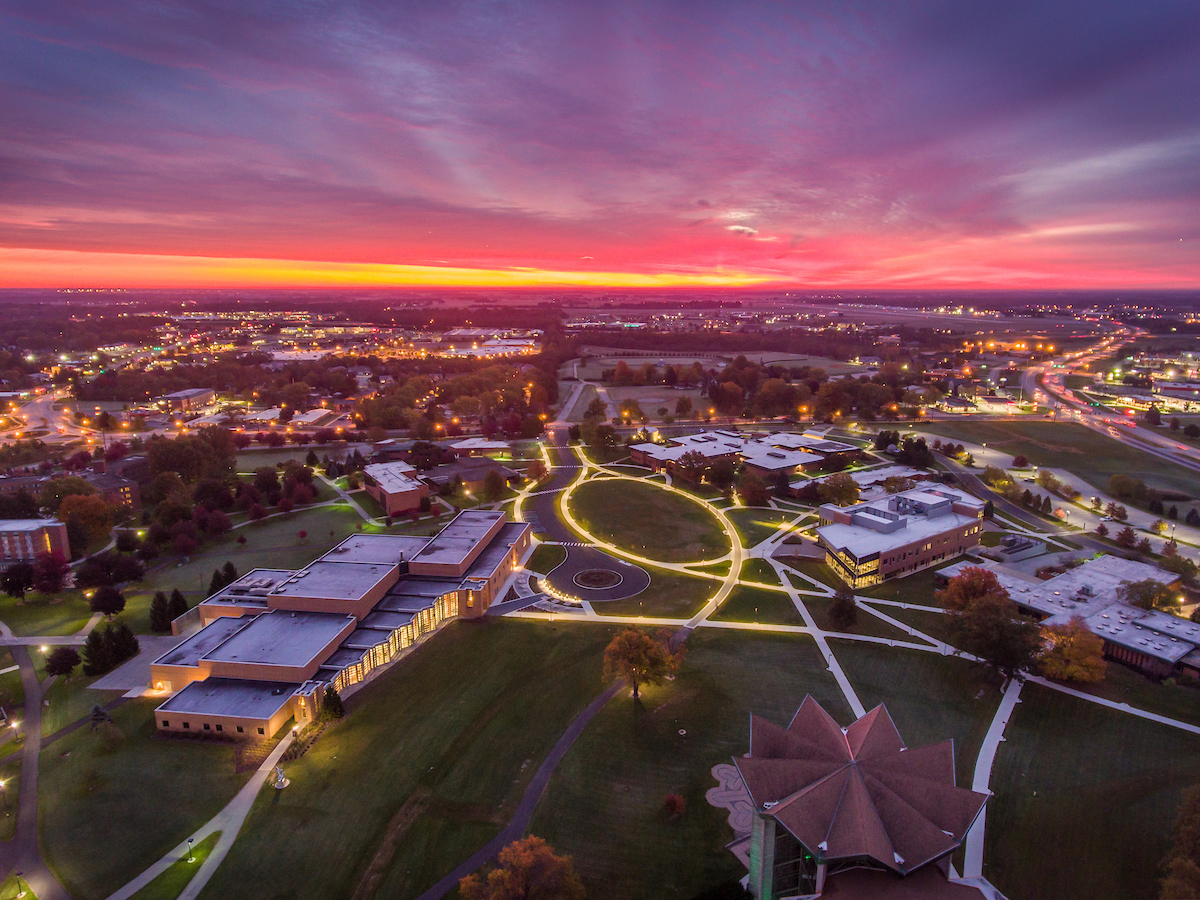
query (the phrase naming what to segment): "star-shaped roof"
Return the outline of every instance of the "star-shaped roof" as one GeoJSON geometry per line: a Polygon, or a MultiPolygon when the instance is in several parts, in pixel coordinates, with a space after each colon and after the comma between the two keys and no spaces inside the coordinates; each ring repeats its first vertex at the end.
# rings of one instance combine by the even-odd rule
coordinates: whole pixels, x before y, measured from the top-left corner
{"type": "Polygon", "coordinates": [[[757,808],[771,815],[821,861],[868,856],[897,873],[906,874],[957,849],[982,808],[987,796],[955,785],[953,740],[913,750],[907,749],[883,704],[877,707],[843,730],[811,696],[807,696],[787,729],[752,715],[750,754],[734,761],[757,808]]]}

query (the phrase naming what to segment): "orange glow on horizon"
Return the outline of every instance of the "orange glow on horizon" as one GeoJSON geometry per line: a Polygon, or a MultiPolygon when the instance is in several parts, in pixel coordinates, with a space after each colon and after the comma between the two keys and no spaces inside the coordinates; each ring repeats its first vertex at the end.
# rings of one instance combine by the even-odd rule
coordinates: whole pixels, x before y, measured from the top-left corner
{"type": "Polygon", "coordinates": [[[776,279],[757,274],[722,270],[693,272],[562,271],[527,267],[479,268],[238,258],[223,258],[12,248],[0,248],[0,288],[161,288],[250,287],[273,288],[383,286],[508,287],[544,286],[619,287],[739,287],[760,285],[776,279]]]}

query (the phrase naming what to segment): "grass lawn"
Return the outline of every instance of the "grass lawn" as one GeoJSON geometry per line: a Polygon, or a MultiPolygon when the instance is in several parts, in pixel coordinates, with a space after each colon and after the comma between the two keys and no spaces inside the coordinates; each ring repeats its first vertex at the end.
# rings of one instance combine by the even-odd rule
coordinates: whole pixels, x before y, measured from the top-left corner
{"type": "Polygon", "coordinates": [[[705,500],[714,500],[722,496],[721,492],[711,485],[706,483],[701,483],[693,484],[681,479],[677,478],[672,480],[674,487],[687,493],[705,500]]]}
{"type": "Polygon", "coordinates": [[[563,418],[565,421],[574,422],[581,422],[590,403],[597,397],[597,393],[596,388],[590,384],[583,388],[576,402],[563,418]]]}
{"type": "Polygon", "coordinates": [[[699,561],[721,556],[729,552],[730,542],[719,521],[699,503],[651,483],[620,479],[607,479],[583,483],[571,495],[569,501],[572,513],[591,534],[625,549],[654,559],[671,562],[699,561]]]}
{"type": "Polygon", "coordinates": [[[128,593],[126,620],[137,633],[148,633],[149,598],[158,590],[170,591],[178,587],[193,606],[206,596],[213,570],[222,566],[228,560],[233,562],[240,574],[245,574],[255,568],[300,568],[358,530],[360,524],[367,533],[381,533],[384,529],[364,523],[355,511],[343,504],[298,511],[288,515],[270,518],[239,528],[205,544],[185,562],[180,557],[174,557],[147,574],[136,593],[145,596],[139,599],[128,593]],[[246,536],[246,544],[236,543],[237,536],[246,536]],[[307,536],[302,542],[297,533],[306,530],[307,536]]]}
{"type": "MultiPolygon", "coordinates": [[[[820,560],[792,557],[790,558],[778,558],[780,562],[818,582],[834,588],[842,587],[843,583],[826,563],[820,560]]],[[[788,573],[793,585],[799,589],[806,590],[812,590],[813,586],[806,581],[795,577],[788,573]]]]}
{"type": "Polygon", "coordinates": [[[995,547],[999,546],[1004,538],[1008,536],[1006,532],[992,531],[984,531],[980,537],[980,542],[983,547],[995,547]]]}
{"type": "Polygon", "coordinates": [[[720,576],[724,576],[728,574],[732,565],[731,561],[727,560],[719,563],[701,566],[690,566],[689,569],[699,572],[711,574],[720,576]]]}
{"type": "Polygon", "coordinates": [[[1106,490],[1109,476],[1118,473],[1142,479],[1153,488],[1181,491],[1193,497],[1200,496],[1200,475],[1172,464],[1075,423],[1058,423],[1041,420],[1014,422],[996,421],[982,422],[923,423],[921,431],[961,441],[986,442],[988,446],[1015,455],[1026,455],[1031,465],[1067,469],[1100,490],[1106,490]]]}
{"type": "Polygon", "coordinates": [[[849,722],[850,711],[811,638],[800,635],[779,635],[700,629],[688,639],[689,655],[675,680],[646,690],[637,704],[625,691],[596,716],[559,765],[535,814],[530,831],[572,856],[590,897],[689,898],[723,881],[740,878],[746,871],[723,846],[733,838],[725,810],[708,806],[704,793],[717,785],[710,769],[748,751],[750,712],[787,725],[806,694],[813,694],[839,722],[849,722]],[[663,798],[672,791],[684,797],[687,810],[680,820],[670,823],[662,812],[663,798]]]}
{"type": "Polygon", "coordinates": [[[132,900],[175,900],[190,882],[217,843],[222,832],[217,831],[193,846],[191,857],[194,861],[189,863],[187,856],[179,860],[134,895],[132,900]]]}
{"type": "Polygon", "coordinates": [[[719,584],[711,580],[651,567],[643,567],[651,576],[651,585],[640,594],[628,599],[593,603],[593,607],[597,613],[605,615],[617,615],[689,618],[697,613],[718,590],[719,584]]]}
{"type": "Polygon", "coordinates": [[[805,622],[789,596],[785,593],[738,585],[733,590],[711,619],[718,621],[743,622],[753,622],[803,626],[805,622]]]}
{"type": "Polygon", "coordinates": [[[733,523],[744,546],[751,547],[773,536],[781,524],[796,518],[796,514],[784,511],[760,508],[739,508],[727,510],[726,514],[733,523]]]}
{"type": "Polygon", "coordinates": [[[0,884],[0,900],[8,900],[20,896],[27,900],[38,900],[37,896],[29,887],[27,882],[23,879],[18,879],[17,874],[11,875],[0,884]]]}
{"type": "Polygon", "coordinates": [[[360,489],[349,493],[355,502],[369,515],[376,518],[384,518],[386,515],[385,511],[378,501],[369,493],[364,489],[360,489]]]}
{"type": "Polygon", "coordinates": [[[990,784],[995,795],[989,803],[983,875],[1009,897],[1052,897],[1064,900],[1158,896],[1159,867],[1167,848],[1182,789],[1200,782],[1200,762],[1195,736],[1033,685],[1026,686],[999,749],[990,784]],[[1052,852],[1048,852],[1048,835],[1053,835],[1052,852]]]}
{"type": "Polygon", "coordinates": [[[1096,684],[1068,684],[1072,688],[1119,703],[1124,702],[1134,707],[1200,726],[1200,690],[1185,683],[1155,683],[1142,675],[1115,662],[1108,661],[1106,679],[1096,684]]]}
{"type": "Polygon", "coordinates": [[[81,900],[105,897],[162,856],[226,804],[250,775],[234,773],[232,745],[157,736],[152,717],[156,700],[134,700],[116,709],[111,715],[126,739],[114,749],[106,749],[100,736],[83,727],[42,751],[39,769],[39,826],[44,858],[71,894],[81,900]]]}
{"type": "Polygon", "coordinates": [[[52,596],[29,592],[23,602],[7,596],[0,596],[0,619],[11,628],[16,636],[53,635],[67,635],[78,631],[85,626],[92,613],[80,590],[66,590],[52,596]]]}
{"type": "Polygon", "coordinates": [[[857,610],[856,622],[847,628],[835,628],[829,618],[829,610],[833,602],[832,598],[803,595],[801,599],[817,626],[824,630],[852,634],[858,634],[903,640],[911,640],[911,635],[875,617],[861,609],[857,610]]]}
{"type": "MultiPolygon", "coordinates": [[[[124,693],[120,691],[101,691],[91,690],[89,685],[102,676],[87,677],[82,675],[82,666],[79,666],[69,681],[59,676],[43,697],[50,704],[42,709],[42,735],[48,735],[81,718],[90,715],[92,708],[98,704],[103,706],[124,693]]],[[[37,649],[31,648],[35,654],[37,649]]]]}
{"type": "Polygon", "coordinates": [[[866,709],[884,703],[907,746],[916,747],[953,738],[955,742],[957,782],[970,785],[979,748],[1000,701],[1000,691],[983,666],[955,657],[944,657],[937,653],[891,648],[830,638],[830,646],[866,709]]]}
{"type": "MultiPolygon", "coordinates": [[[[292,446],[284,448],[256,450],[245,450],[237,453],[236,466],[238,472],[253,472],[260,468],[267,467],[276,467],[292,459],[303,464],[310,449],[314,451],[320,460],[330,451],[330,447],[309,446],[301,447],[292,446]]],[[[348,449],[347,454],[352,453],[352,449],[348,449]]]]}
{"type": "Polygon", "coordinates": [[[878,609],[888,616],[904,623],[923,633],[947,643],[953,643],[949,628],[949,618],[948,614],[886,606],[882,606],[878,609]]]}
{"type": "Polygon", "coordinates": [[[348,718],[329,729],[304,757],[286,767],[292,784],[285,792],[265,791],[254,807],[234,847],[201,896],[208,898],[243,897],[348,898],[380,848],[391,821],[403,808],[423,810],[408,833],[394,831],[396,855],[378,860],[379,886],[369,896],[412,897],[441,877],[497,832],[509,816],[542,759],[572,719],[602,690],[602,654],[615,628],[581,623],[552,624],[491,619],[477,622],[455,622],[351,700],[348,718]]]}
{"type": "MultiPolygon", "coordinates": [[[[9,841],[15,838],[18,813],[18,803],[21,767],[21,762],[19,758],[0,768],[0,784],[4,785],[0,791],[0,841],[9,841]]],[[[0,892],[0,899],[5,896],[0,892]]]]}
{"type": "Polygon", "coordinates": [[[778,585],[782,583],[774,568],[765,559],[754,558],[744,561],[739,577],[742,579],[754,581],[760,583],[778,585]]]}
{"type": "MultiPolygon", "coordinates": [[[[10,711],[21,706],[24,701],[24,690],[19,671],[15,670],[0,675],[0,705],[10,711]]],[[[8,669],[16,665],[15,661],[9,648],[0,646],[0,670],[8,669]]]]}
{"type": "Polygon", "coordinates": [[[547,574],[565,560],[567,553],[566,549],[557,545],[542,544],[537,546],[526,565],[527,568],[539,573],[547,574]]]}
{"type": "Polygon", "coordinates": [[[932,594],[938,589],[934,580],[934,567],[901,578],[888,580],[878,585],[858,590],[860,596],[931,606],[939,605],[932,594]]]}

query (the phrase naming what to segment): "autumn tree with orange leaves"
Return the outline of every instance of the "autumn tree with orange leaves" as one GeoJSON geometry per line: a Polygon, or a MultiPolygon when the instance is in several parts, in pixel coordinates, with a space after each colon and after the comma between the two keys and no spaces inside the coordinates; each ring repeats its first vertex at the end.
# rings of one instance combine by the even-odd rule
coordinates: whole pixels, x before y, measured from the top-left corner
{"type": "Polygon", "coordinates": [[[583,900],[585,891],[568,855],[558,855],[542,838],[530,836],[510,844],[500,851],[497,865],[485,875],[473,874],[459,880],[459,892],[463,900],[583,900]]]}

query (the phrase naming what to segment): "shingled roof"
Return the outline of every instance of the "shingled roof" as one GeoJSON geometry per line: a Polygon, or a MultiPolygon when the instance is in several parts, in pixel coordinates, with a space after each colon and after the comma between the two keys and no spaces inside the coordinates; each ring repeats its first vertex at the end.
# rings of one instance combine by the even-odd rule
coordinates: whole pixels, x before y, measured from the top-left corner
{"type": "Polygon", "coordinates": [[[750,754],[734,760],[756,808],[772,816],[821,862],[867,856],[903,876],[957,849],[986,801],[986,795],[955,786],[953,740],[912,750],[906,747],[884,706],[880,705],[843,730],[811,696],[806,697],[787,729],[752,715],[750,754]]]}

